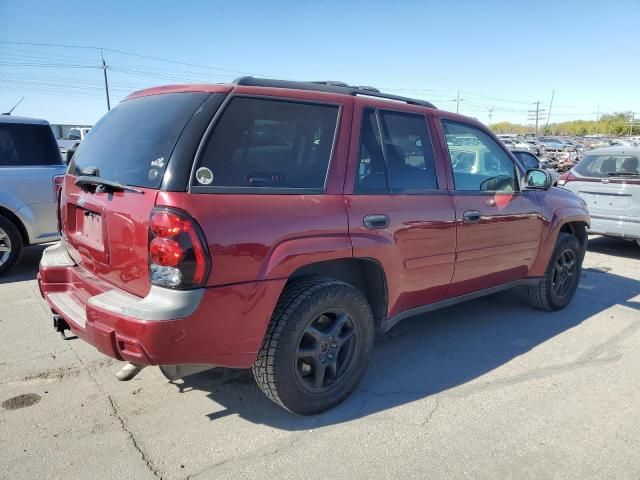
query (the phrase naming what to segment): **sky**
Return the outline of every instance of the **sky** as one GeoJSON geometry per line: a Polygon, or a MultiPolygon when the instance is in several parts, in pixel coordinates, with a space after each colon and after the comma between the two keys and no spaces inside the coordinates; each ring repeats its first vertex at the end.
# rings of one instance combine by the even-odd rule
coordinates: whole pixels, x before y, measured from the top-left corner
{"type": "Polygon", "coordinates": [[[360,1],[248,0],[235,2],[201,1],[115,1],[104,2],[0,0],[0,111],[6,111],[24,96],[13,114],[47,119],[52,123],[93,124],[107,111],[100,48],[106,60],[112,106],[122,100],[128,93],[146,87],[176,83],[227,82],[243,74],[299,80],[338,80],[357,85],[372,85],[386,92],[430,100],[439,108],[460,112],[486,123],[502,121],[526,123],[535,101],[541,101],[541,123],[546,123],[552,95],[551,123],[581,118],[595,120],[597,112],[640,111],[640,60],[637,29],[640,25],[640,0],[526,1],[360,1]],[[55,47],[29,44],[68,45],[55,47]]]}

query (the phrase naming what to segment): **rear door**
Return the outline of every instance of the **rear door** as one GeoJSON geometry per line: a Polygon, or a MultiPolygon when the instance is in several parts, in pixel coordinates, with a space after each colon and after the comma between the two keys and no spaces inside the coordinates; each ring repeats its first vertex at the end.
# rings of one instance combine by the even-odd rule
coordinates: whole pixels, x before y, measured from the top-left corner
{"type": "Polygon", "coordinates": [[[435,155],[427,116],[423,113],[409,113],[365,106],[357,111],[355,125],[361,125],[360,131],[352,133],[351,170],[350,181],[346,189],[350,231],[355,257],[374,258],[384,267],[387,278],[390,317],[408,309],[437,301],[443,298],[453,273],[455,250],[455,216],[442,167],[442,157],[435,155]]]}
{"type": "Polygon", "coordinates": [[[49,125],[45,124],[3,123],[0,126],[0,205],[17,212],[19,216],[27,221],[32,242],[53,240],[58,236],[55,210],[56,196],[53,181],[55,176],[64,174],[65,167],[61,159],[53,133],[49,125]]]}
{"type": "Polygon", "coordinates": [[[540,245],[543,226],[540,204],[534,191],[519,191],[519,169],[503,148],[488,134],[477,126],[454,120],[442,119],[443,139],[448,148],[452,182],[451,189],[457,225],[457,241],[455,271],[447,297],[453,297],[485,289],[520,279],[526,276],[536,257],[540,245]],[[474,152],[474,162],[470,167],[465,158],[469,150],[474,152]],[[460,153],[459,144],[464,144],[464,157],[460,153]]]}

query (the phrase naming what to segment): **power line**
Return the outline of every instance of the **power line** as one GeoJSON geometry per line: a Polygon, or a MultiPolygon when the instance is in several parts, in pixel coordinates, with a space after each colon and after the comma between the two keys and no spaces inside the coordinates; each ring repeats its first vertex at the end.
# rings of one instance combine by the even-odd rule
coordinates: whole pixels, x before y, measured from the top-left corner
{"type": "Polygon", "coordinates": [[[264,76],[260,74],[238,70],[224,68],[211,66],[158,57],[131,52],[121,50],[95,46],[63,44],[42,43],[32,42],[16,42],[0,41],[0,44],[40,46],[49,47],[87,49],[115,53],[141,58],[199,68],[206,69],[224,71],[238,74],[264,76]]]}

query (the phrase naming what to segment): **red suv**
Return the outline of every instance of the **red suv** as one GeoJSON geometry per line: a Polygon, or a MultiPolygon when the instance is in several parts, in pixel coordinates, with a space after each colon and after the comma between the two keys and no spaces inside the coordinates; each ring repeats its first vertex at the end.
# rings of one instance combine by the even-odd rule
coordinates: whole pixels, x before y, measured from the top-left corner
{"type": "Polygon", "coordinates": [[[534,306],[548,310],[562,309],[570,302],[578,285],[589,217],[583,201],[566,190],[553,188],[547,171],[524,169],[487,128],[475,120],[436,109],[429,102],[384,94],[371,87],[354,87],[336,82],[290,82],[243,77],[231,84],[169,86],[136,92],[102,118],[81,144],[69,166],[59,202],[62,242],[44,251],[39,274],[40,290],[54,313],[54,324],[60,332],[68,329],[110,357],[130,362],[119,375],[126,380],[146,365],[159,365],[170,379],[211,367],[252,368],[258,385],[276,404],[299,414],[314,414],[335,405],[348,396],[365,372],[376,332],[384,332],[404,318],[519,285],[534,306]]]}

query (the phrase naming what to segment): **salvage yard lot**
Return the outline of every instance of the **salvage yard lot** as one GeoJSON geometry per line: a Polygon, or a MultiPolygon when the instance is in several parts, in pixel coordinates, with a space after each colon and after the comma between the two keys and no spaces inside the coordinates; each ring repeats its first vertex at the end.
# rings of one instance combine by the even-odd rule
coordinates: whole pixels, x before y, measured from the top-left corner
{"type": "Polygon", "coordinates": [[[281,410],[257,389],[248,371],[209,371],[171,384],[154,368],[148,368],[130,382],[118,382],[113,375],[120,365],[79,340],[62,341],[51,326],[50,314],[41,299],[34,278],[42,248],[29,249],[15,272],[0,280],[0,402],[0,477],[10,479],[55,478],[75,479],[98,478],[364,478],[640,478],[640,249],[634,243],[592,236],[579,290],[569,308],[553,313],[535,311],[519,300],[516,292],[502,293],[405,321],[378,340],[369,370],[356,392],[338,407],[315,417],[298,417],[281,410]]]}

